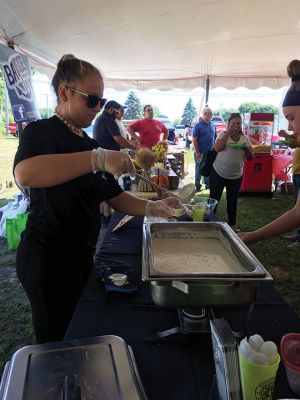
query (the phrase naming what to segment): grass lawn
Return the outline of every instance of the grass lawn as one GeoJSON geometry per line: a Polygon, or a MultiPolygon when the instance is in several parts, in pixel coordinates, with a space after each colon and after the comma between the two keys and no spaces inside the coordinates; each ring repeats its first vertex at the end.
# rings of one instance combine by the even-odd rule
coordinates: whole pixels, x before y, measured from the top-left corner
{"type": "Polygon", "coordinates": [[[16,152],[18,144],[18,138],[11,136],[0,137],[0,207],[5,204],[6,204],[8,200],[13,198],[13,196],[18,190],[14,184],[11,188],[7,188],[7,182],[13,182],[13,174],[12,172],[14,156],[16,152]]]}
{"type": "MultiPolygon", "coordinates": [[[[16,277],[15,270],[15,253],[7,251],[5,239],[0,238],[0,330],[0,374],[5,363],[12,355],[16,349],[32,342],[32,332],[29,306],[25,295],[16,277]]],[[[300,302],[299,298],[300,280],[300,252],[286,249],[289,241],[281,237],[249,246],[252,251],[274,278],[274,284],[300,318],[300,302]]],[[[249,197],[243,197],[239,199],[238,210],[238,226],[243,230],[253,230],[271,221],[293,206],[294,202],[293,196],[287,195],[275,194],[273,199],[249,197]]],[[[12,198],[17,188],[6,189],[5,182],[12,180],[12,163],[18,143],[18,138],[0,138],[0,183],[5,184],[0,191],[0,207],[12,198]]],[[[190,172],[186,178],[186,182],[193,181],[192,172],[194,167],[193,152],[186,153],[185,162],[185,169],[190,172]]],[[[226,204],[223,195],[218,212],[220,220],[226,221],[226,204]]],[[[209,195],[208,191],[204,191],[202,195],[209,195]]]]}
{"type": "MultiPolygon", "coordinates": [[[[8,252],[5,238],[0,238],[0,333],[0,375],[5,363],[17,349],[25,345],[32,343],[32,334],[30,308],[24,291],[16,277],[15,268],[15,252],[8,252]]],[[[13,198],[15,193],[19,192],[18,188],[14,185],[10,188],[6,188],[6,182],[14,181],[12,171],[14,157],[18,144],[18,138],[11,137],[0,137],[0,208],[13,198]]]]}

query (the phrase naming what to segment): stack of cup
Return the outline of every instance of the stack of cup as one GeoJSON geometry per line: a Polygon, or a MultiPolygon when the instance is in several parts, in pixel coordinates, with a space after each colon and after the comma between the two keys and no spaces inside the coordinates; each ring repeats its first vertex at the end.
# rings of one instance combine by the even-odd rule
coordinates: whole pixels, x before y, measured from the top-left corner
{"type": "Polygon", "coordinates": [[[272,400],[276,376],[280,361],[280,357],[277,350],[275,343],[268,341],[265,342],[260,335],[254,335],[249,338],[249,341],[243,339],[240,344],[239,349],[240,369],[244,400],[272,400]]]}

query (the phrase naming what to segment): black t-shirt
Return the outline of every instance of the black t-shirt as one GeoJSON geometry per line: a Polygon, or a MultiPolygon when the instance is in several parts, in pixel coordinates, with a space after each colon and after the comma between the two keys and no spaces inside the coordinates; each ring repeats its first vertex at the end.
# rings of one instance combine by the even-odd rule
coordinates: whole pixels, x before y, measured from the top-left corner
{"type": "Polygon", "coordinates": [[[114,136],[121,136],[120,130],[113,116],[111,116],[108,112],[104,110],[100,116],[96,120],[93,129],[93,138],[96,140],[100,147],[111,150],[120,151],[121,146],[115,141],[114,136]]]}
{"type": "MultiPolygon", "coordinates": [[[[30,189],[30,212],[24,236],[33,243],[37,245],[47,246],[51,249],[63,243],[66,247],[71,246],[74,251],[91,253],[96,243],[100,228],[100,202],[115,197],[123,192],[110,173],[92,172],[67,182],[53,187],[30,189]]],[[[71,132],[64,123],[55,116],[51,118],[30,123],[25,129],[21,138],[14,162],[14,167],[22,160],[39,155],[48,154],[61,154],[85,151],[91,150],[98,147],[97,143],[84,132],[83,138],[71,132]]]]}

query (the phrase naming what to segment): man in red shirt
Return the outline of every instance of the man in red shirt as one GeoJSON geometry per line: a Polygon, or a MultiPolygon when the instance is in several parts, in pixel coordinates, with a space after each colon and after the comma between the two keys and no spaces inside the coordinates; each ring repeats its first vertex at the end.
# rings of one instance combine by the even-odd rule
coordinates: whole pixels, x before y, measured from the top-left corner
{"type": "Polygon", "coordinates": [[[155,144],[161,140],[166,141],[168,134],[168,130],[164,124],[159,121],[154,119],[153,108],[151,105],[146,105],[144,108],[144,118],[133,123],[127,128],[127,131],[130,136],[138,141],[143,147],[147,147],[151,149],[155,144]],[[163,137],[161,138],[162,133],[163,137]]]}

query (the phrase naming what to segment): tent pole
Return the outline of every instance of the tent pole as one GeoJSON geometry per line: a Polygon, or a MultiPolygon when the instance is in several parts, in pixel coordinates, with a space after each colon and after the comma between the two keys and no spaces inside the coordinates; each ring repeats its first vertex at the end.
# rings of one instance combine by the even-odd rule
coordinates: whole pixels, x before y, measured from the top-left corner
{"type": "Polygon", "coordinates": [[[208,105],[209,96],[210,84],[210,77],[208,74],[206,78],[205,93],[205,106],[208,105]]]}
{"type": "Polygon", "coordinates": [[[9,121],[8,104],[8,96],[5,82],[4,81],[4,86],[5,102],[5,113],[6,129],[6,134],[10,133],[9,132],[9,121]]]}

